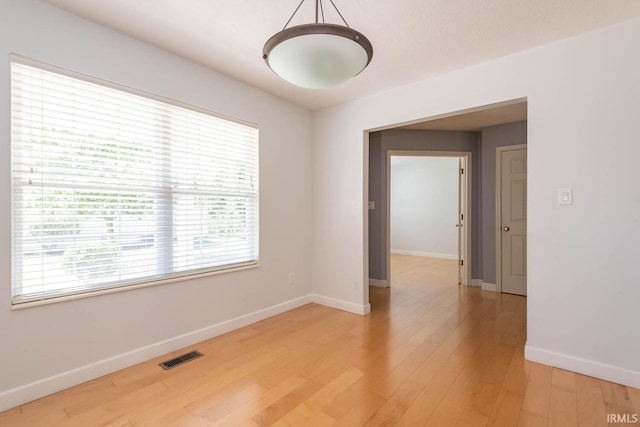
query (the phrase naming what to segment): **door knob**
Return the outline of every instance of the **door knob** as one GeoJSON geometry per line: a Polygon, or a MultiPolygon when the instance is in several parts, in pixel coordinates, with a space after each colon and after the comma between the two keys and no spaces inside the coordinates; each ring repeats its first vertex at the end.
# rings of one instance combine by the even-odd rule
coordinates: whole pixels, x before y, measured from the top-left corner
{"type": "Polygon", "coordinates": [[[505,226],[504,225],[503,230],[506,232],[510,231],[510,227],[509,226],[505,226]]]}

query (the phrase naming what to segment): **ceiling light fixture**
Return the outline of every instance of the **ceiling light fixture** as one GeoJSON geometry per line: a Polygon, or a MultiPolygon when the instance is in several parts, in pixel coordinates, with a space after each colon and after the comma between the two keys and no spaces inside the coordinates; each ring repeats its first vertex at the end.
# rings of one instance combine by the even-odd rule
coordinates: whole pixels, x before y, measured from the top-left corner
{"type": "Polygon", "coordinates": [[[281,31],[272,36],[266,43],[263,49],[263,58],[271,69],[283,79],[297,86],[312,89],[322,89],[337,85],[353,77],[363,71],[372,59],[373,53],[372,45],[364,35],[350,27],[332,0],[329,0],[345,25],[329,24],[325,22],[323,0],[315,0],[315,23],[307,24],[286,28],[306,0],[302,0],[281,31]],[[319,14],[323,19],[319,23],[319,14]]]}

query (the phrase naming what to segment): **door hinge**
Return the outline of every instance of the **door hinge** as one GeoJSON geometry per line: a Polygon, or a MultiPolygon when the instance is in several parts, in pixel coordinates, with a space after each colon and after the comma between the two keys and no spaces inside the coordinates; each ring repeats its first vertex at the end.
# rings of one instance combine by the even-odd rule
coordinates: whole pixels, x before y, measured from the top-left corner
{"type": "Polygon", "coordinates": [[[460,260],[460,266],[464,266],[464,260],[460,260]]]}

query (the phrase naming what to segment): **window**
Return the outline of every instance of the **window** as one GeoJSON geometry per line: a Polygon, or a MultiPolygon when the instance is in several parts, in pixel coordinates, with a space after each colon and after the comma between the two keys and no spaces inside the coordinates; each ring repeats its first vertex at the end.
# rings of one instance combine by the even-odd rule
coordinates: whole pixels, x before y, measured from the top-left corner
{"type": "Polygon", "coordinates": [[[83,293],[118,288],[220,270],[255,265],[258,259],[258,132],[255,127],[147,95],[142,96],[111,84],[14,57],[11,64],[12,271],[13,305],[83,293]]]}

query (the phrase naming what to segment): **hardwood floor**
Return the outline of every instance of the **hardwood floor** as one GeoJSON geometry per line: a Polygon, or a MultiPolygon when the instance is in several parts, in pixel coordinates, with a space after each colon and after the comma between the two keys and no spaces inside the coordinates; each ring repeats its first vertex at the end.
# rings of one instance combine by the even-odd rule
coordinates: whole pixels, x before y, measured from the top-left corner
{"type": "Polygon", "coordinates": [[[118,427],[157,426],[357,426],[361,425],[436,426],[607,426],[607,414],[640,414],[640,391],[523,360],[527,299],[517,296],[493,293],[457,286],[455,261],[395,255],[392,260],[392,289],[370,288],[371,314],[365,317],[311,304],[162,357],[114,373],[0,414],[0,426],[118,427]],[[162,370],[156,363],[194,349],[204,352],[205,356],[169,371],[162,370]]]}

